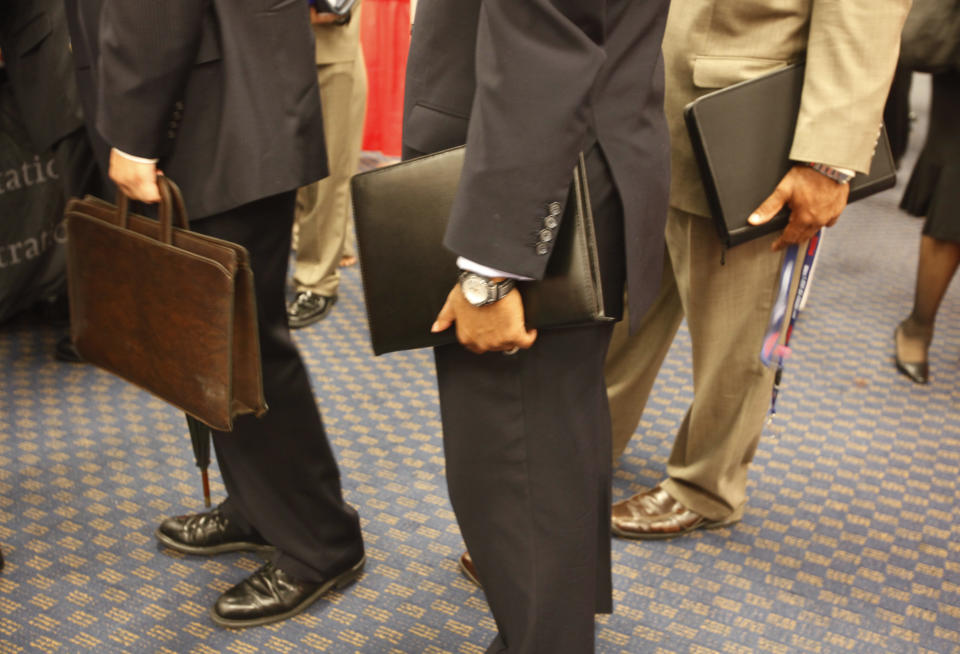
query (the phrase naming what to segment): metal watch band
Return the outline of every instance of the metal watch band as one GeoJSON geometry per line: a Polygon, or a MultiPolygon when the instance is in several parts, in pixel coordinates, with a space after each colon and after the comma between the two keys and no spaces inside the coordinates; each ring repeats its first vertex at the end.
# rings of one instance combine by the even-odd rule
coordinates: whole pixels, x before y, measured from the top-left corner
{"type": "Polygon", "coordinates": [[[848,183],[853,177],[853,175],[825,164],[811,162],[807,162],[807,165],[819,173],[833,180],[838,183],[848,183]]]}
{"type": "Polygon", "coordinates": [[[500,282],[490,282],[490,285],[494,293],[494,297],[489,301],[493,302],[498,301],[507,295],[516,285],[516,280],[508,278],[500,282]]]}

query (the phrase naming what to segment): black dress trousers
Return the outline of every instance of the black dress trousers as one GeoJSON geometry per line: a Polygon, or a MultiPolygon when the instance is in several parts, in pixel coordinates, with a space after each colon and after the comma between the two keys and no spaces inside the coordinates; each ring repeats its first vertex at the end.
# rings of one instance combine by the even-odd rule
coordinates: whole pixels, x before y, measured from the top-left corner
{"type": "Polygon", "coordinates": [[[214,432],[213,443],[228,497],[221,507],[228,519],[249,530],[256,531],[277,548],[274,564],[299,580],[318,582],[357,562],[364,553],[358,515],[342,498],[339,472],[310,385],[308,373],[290,335],[286,315],[285,288],[296,192],[290,191],[192,222],[191,229],[243,245],[249,250],[254,274],[265,395],[269,410],[261,419],[247,414],[236,419],[233,432],[214,432]]]}
{"type": "MultiPolygon", "coordinates": [[[[449,495],[467,548],[475,563],[499,632],[487,654],[584,654],[594,651],[594,613],[612,611],[610,532],[611,480],[611,428],[603,370],[613,323],[592,326],[540,331],[535,345],[512,356],[497,352],[476,355],[457,344],[435,348],[449,495]]],[[[621,203],[602,152],[595,146],[586,157],[605,293],[611,314],[621,314],[625,275],[621,203]]]]}

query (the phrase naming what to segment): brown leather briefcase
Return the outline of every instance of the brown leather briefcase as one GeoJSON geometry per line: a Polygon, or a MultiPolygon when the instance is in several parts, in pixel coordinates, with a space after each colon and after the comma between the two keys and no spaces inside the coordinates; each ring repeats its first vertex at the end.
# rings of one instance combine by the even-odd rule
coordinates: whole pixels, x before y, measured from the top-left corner
{"type": "Polygon", "coordinates": [[[184,205],[178,187],[166,177],[160,177],[159,221],[129,212],[127,197],[120,195],[117,206],[94,197],[73,198],[66,207],[68,279],[72,337],[79,354],[87,361],[117,375],[168,402],[216,430],[231,431],[235,415],[250,413],[262,415],[267,409],[263,393],[252,270],[246,248],[230,242],[189,231],[184,205]]]}

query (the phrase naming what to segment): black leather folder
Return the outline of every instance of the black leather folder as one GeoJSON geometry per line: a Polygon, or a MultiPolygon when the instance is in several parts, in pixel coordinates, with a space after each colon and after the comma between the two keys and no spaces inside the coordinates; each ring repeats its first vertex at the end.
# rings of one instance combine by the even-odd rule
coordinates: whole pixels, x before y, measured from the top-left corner
{"type": "MultiPolygon", "coordinates": [[[[784,208],[774,219],[763,225],[753,226],[747,223],[748,217],[770,194],[792,165],[789,155],[800,105],[804,70],[803,64],[796,64],[700,97],[686,107],[684,115],[708,200],[720,238],[729,247],[783,228],[789,219],[789,208],[784,208]]],[[[858,174],[851,180],[849,202],[895,186],[896,171],[885,129],[881,125],[869,175],[858,174]]]]}
{"type": "MultiPolygon", "coordinates": [[[[457,279],[456,257],[442,243],[462,168],[464,148],[460,147],[355,175],[351,183],[360,267],[372,346],[375,355],[455,342],[455,326],[435,335],[429,330],[457,279]]],[[[517,284],[523,296],[527,326],[539,328],[572,326],[611,320],[605,313],[592,215],[590,209],[583,156],[574,172],[569,195],[543,280],[517,284]]]]}

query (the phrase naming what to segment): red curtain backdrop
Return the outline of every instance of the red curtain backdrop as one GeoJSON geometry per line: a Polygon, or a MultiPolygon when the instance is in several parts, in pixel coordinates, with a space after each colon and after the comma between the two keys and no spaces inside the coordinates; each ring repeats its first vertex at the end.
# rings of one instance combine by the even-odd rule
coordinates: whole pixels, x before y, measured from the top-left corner
{"type": "Polygon", "coordinates": [[[401,151],[402,110],[403,103],[404,78],[410,34],[410,0],[364,0],[361,15],[361,39],[368,75],[368,92],[363,144],[363,150],[379,151],[388,156],[399,156],[401,151]]]}

